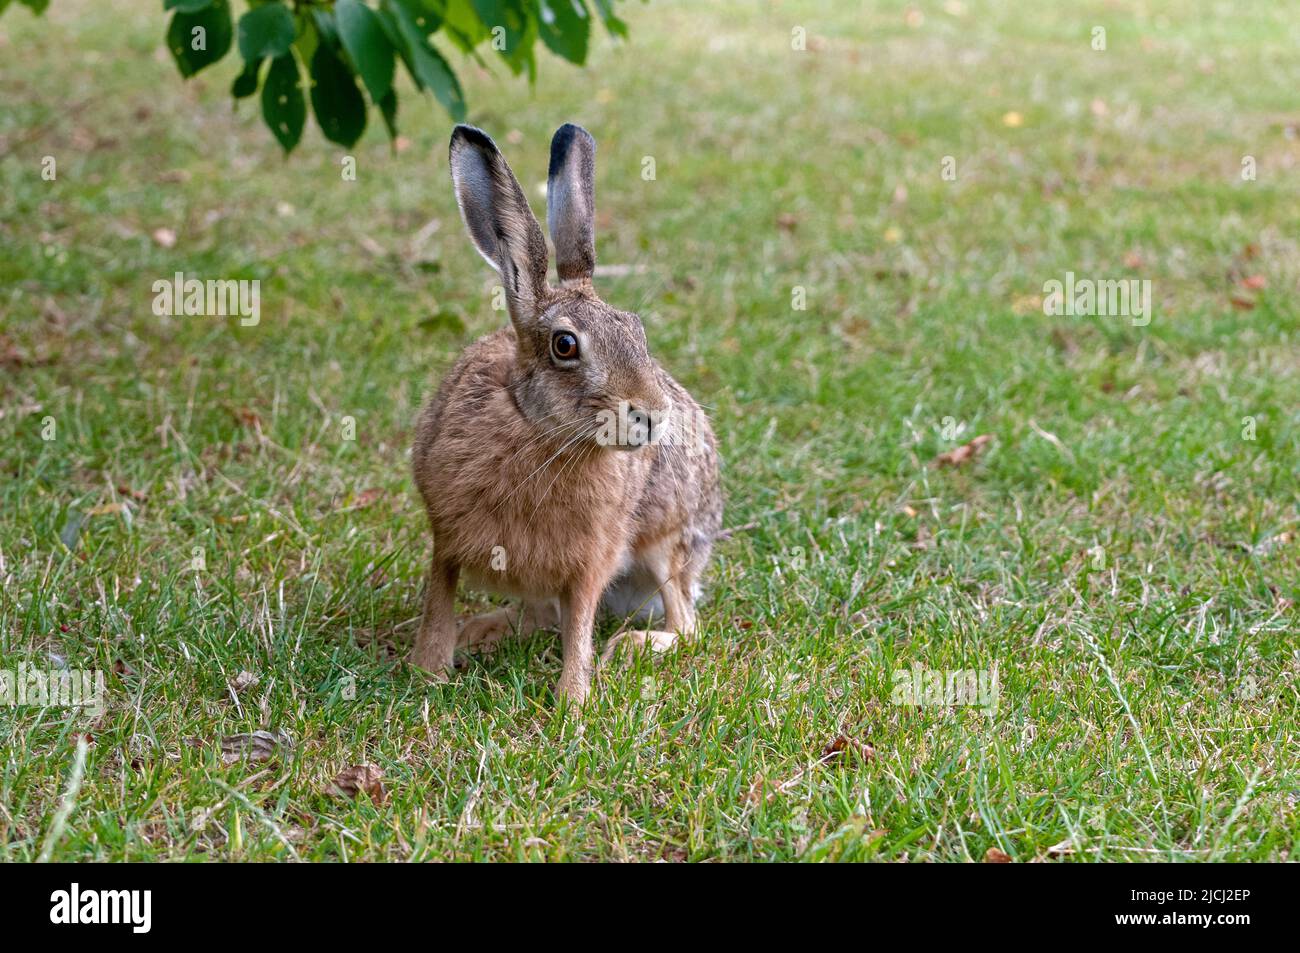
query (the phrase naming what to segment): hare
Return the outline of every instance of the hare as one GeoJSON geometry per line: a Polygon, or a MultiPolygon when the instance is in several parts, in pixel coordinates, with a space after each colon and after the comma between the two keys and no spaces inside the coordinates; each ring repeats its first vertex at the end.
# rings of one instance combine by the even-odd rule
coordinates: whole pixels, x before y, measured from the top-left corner
{"type": "Polygon", "coordinates": [[[549,285],[547,243],[513,172],[489,136],[472,126],[456,126],[448,150],[456,200],[474,246],[500,274],[511,325],[470,344],[421,411],[412,453],[415,481],[425,504],[435,547],[411,663],[437,673],[451,669],[455,648],[487,648],[505,636],[559,626],[564,661],[556,695],[578,704],[587,698],[594,665],[593,630],[598,609],[662,621],[663,628],[626,632],[612,639],[602,658],[609,658],[621,644],[663,650],[694,631],[699,580],[722,522],[722,501],[716,441],[706,417],[691,396],[651,358],[640,318],[607,305],[594,291],[594,141],[586,129],[566,123],[552,139],[547,191],[547,220],[557,259],[558,286],[549,285]],[[523,606],[475,616],[458,629],[452,604],[460,580],[520,598],[523,606]]]}

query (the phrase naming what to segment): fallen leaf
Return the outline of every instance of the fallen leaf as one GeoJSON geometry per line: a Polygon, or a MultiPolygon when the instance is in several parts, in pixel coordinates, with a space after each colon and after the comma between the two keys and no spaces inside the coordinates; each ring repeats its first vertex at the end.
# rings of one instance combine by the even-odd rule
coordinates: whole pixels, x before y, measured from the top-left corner
{"type": "Polygon", "coordinates": [[[121,502],[115,502],[93,506],[85,512],[87,516],[105,515],[122,512],[125,508],[125,504],[121,502]]]}
{"type": "Polygon", "coordinates": [[[1241,296],[1234,295],[1229,298],[1231,304],[1234,309],[1244,311],[1254,310],[1255,306],[1255,301],[1241,296]]]}
{"type": "Polygon", "coordinates": [[[1047,849],[1047,853],[1049,857],[1057,857],[1070,855],[1075,853],[1075,848],[1071,839],[1069,838],[1047,849]]]}
{"type": "Polygon", "coordinates": [[[369,488],[364,490],[355,497],[352,508],[359,509],[368,507],[372,505],[384,496],[384,490],[379,488],[369,488]]]}
{"type": "Polygon", "coordinates": [[[152,237],[155,243],[161,247],[169,249],[175,246],[177,239],[176,233],[173,229],[165,227],[158,227],[152,233],[152,237]]]}
{"type": "Polygon", "coordinates": [[[1015,315],[1020,316],[1036,313],[1041,313],[1043,308],[1043,298],[1041,294],[1015,295],[1011,303],[1012,310],[1015,315]]]}
{"type": "Polygon", "coordinates": [[[251,409],[246,407],[241,407],[232,411],[236,421],[245,426],[260,429],[261,423],[259,415],[251,409]]]}
{"type": "Polygon", "coordinates": [[[131,489],[129,485],[125,484],[118,484],[115,491],[122,495],[141,502],[147,499],[147,495],[144,491],[131,489]]]}
{"type": "Polygon", "coordinates": [[[328,793],[348,798],[354,798],[361,793],[368,795],[376,807],[382,805],[387,800],[387,792],[382,782],[383,772],[381,768],[370,764],[347,767],[336,776],[328,793]]]}
{"type": "Polygon", "coordinates": [[[995,847],[990,847],[986,852],[983,859],[983,863],[999,863],[997,864],[1011,863],[1012,859],[1008,854],[995,847]]]}
{"type": "Polygon", "coordinates": [[[1124,255],[1124,265],[1129,268],[1134,269],[1142,268],[1145,264],[1145,260],[1141,253],[1135,250],[1131,250],[1124,255]]]}
{"type": "Polygon", "coordinates": [[[931,463],[935,466],[959,466],[973,459],[993,440],[993,436],[988,433],[977,436],[967,443],[947,452],[937,455],[931,463]]]}
{"type": "Polygon", "coordinates": [[[864,762],[874,760],[875,756],[874,747],[869,743],[857,741],[845,734],[840,734],[825,746],[819,759],[821,763],[826,763],[840,759],[850,760],[855,759],[864,762]]]}
{"type": "Polygon", "coordinates": [[[281,748],[291,748],[292,744],[288,736],[282,733],[259,730],[251,733],[230,735],[222,739],[220,744],[223,762],[229,764],[245,759],[250,763],[255,763],[269,760],[277,755],[281,748]]]}
{"type": "Polygon", "coordinates": [[[260,681],[260,677],[256,674],[242,669],[228,684],[229,689],[233,694],[238,694],[255,685],[260,681]]]}
{"type": "Polygon", "coordinates": [[[1012,128],[1018,128],[1022,126],[1024,121],[1022,114],[1016,111],[1009,111],[1002,116],[1002,121],[1003,125],[1012,128]]]}
{"type": "Polygon", "coordinates": [[[1251,544],[1243,542],[1238,543],[1239,547],[1256,556],[1267,556],[1275,549],[1291,542],[1293,538],[1293,533],[1286,531],[1264,540],[1257,544],[1251,544]]]}
{"type": "Polygon", "coordinates": [[[776,223],[781,230],[789,232],[793,232],[797,228],[798,222],[797,216],[792,213],[783,213],[777,216],[776,223]]]}
{"type": "Polygon", "coordinates": [[[1266,287],[1267,283],[1266,276],[1257,274],[1248,276],[1242,279],[1240,283],[1243,287],[1253,290],[1258,290],[1266,287]]]}

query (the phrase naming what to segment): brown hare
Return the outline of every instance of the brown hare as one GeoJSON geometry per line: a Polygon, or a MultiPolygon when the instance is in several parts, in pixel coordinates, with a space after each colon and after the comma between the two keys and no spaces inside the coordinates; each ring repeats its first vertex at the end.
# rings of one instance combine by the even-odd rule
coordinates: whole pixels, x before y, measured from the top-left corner
{"type": "Polygon", "coordinates": [[[593,669],[593,629],[598,609],[662,621],[662,629],[624,632],[606,648],[606,659],[621,644],[663,650],[693,633],[699,580],[721,525],[722,503],[716,442],[707,419],[690,395],[651,358],[641,320],[600,300],[591,283],[595,266],[594,141],[586,130],[567,123],[553,136],[547,189],[548,225],[556,253],[559,286],[549,285],[547,242],[514,174],[489,136],[474,127],[458,125],[450,138],[450,166],[457,202],[473,244],[501,276],[511,324],[467,347],[420,414],[413,451],[414,477],[426,506],[434,544],[421,621],[410,661],[435,673],[451,669],[455,648],[486,648],[508,634],[559,626],[564,659],[556,693],[578,703],[587,697],[593,669]],[[458,629],[453,607],[458,578],[521,599],[522,607],[477,615],[458,629]]]}

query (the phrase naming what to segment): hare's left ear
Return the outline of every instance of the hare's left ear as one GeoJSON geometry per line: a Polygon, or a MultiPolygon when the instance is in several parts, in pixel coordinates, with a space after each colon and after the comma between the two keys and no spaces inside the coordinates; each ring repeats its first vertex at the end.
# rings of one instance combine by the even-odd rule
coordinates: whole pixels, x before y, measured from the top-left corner
{"type": "Polygon", "coordinates": [[[556,252],[558,276],[562,282],[590,279],[595,267],[594,218],[594,178],[595,144],[590,134],[580,126],[567,123],[558,129],[552,139],[547,190],[547,223],[556,252]]]}

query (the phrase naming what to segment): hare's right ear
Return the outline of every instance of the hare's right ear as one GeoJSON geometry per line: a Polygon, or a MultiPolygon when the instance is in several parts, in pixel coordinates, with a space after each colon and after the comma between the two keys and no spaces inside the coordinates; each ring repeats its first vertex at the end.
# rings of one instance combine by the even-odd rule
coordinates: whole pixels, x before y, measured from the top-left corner
{"type": "Polygon", "coordinates": [[[558,275],[562,282],[591,279],[595,265],[594,208],[594,181],[595,143],[591,135],[579,126],[567,122],[557,130],[552,140],[548,177],[547,197],[548,203],[547,219],[549,229],[556,251],[558,275]]]}
{"type": "Polygon", "coordinates": [[[502,276],[512,319],[517,323],[531,321],[547,288],[548,253],[542,231],[515,176],[490,137],[474,126],[457,125],[450,140],[449,158],[455,193],[464,222],[478,251],[502,276]]]}

